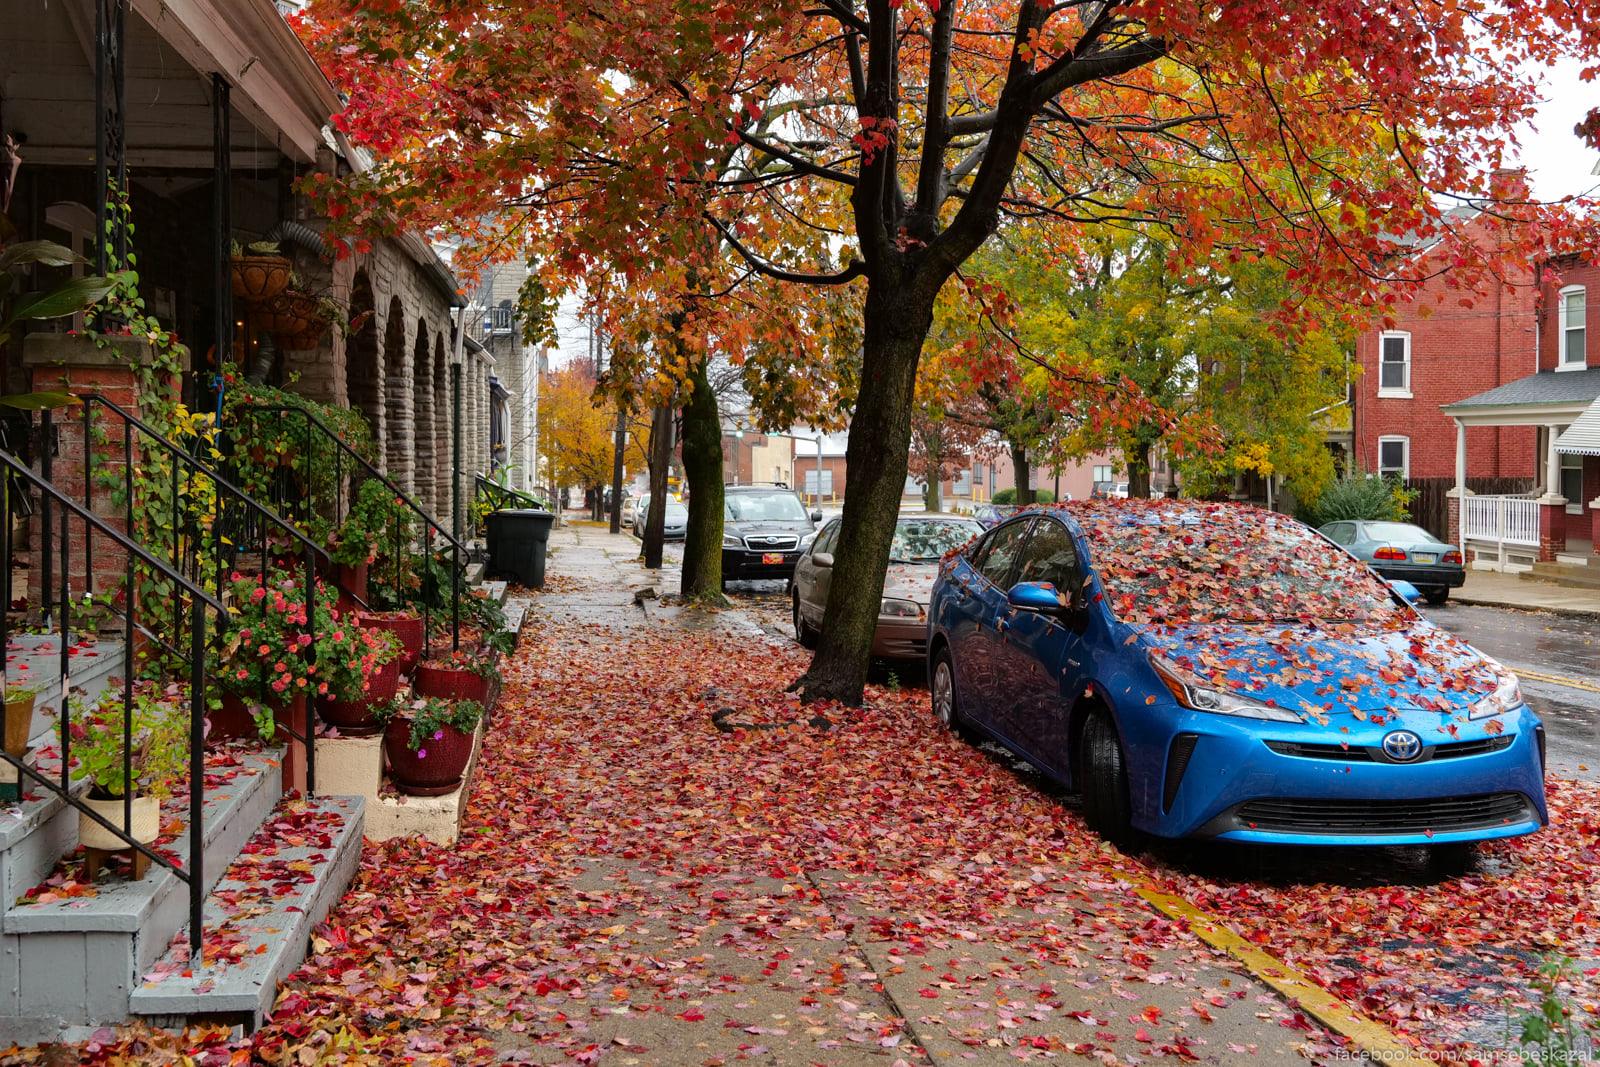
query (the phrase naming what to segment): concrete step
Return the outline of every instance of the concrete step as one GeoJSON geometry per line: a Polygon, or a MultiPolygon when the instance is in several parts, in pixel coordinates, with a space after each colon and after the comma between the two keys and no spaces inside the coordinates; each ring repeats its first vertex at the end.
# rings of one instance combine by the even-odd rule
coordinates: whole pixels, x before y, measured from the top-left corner
{"type": "Polygon", "coordinates": [[[503,580],[492,580],[481,583],[480,587],[486,591],[492,600],[503,603],[505,601],[508,589],[508,583],[503,580]]]}
{"type": "MultiPolygon", "coordinates": [[[[29,779],[23,775],[21,802],[0,806],[0,907],[9,907],[27,890],[39,884],[49,873],[61,857],[77,845],[78,820],[76,812],[60,794],[29,779]]],[[[60,761],[54,744],[38,743],[31,756],[30,764],[53,782],[59,781],[60,761]]],[[[72,784],[71,792],[75,797],[87,791],[87,784],[80,781],[72,784]]]]}
{"type": "MultiPolygon", "coordinates": [[[[6,672],[10,683],[36,688],[34,714],[30,737],[34,744],[49,741],[59,730],[57,718],[62,694],[61,646],[58,634],[12,634],[6,648],[6,672]]],[[[80,700],[93,701],[115,680],[121,678],[124,661],[122,641],[71,636],[67,648],[67,686],[80,700]]]]}
{"type": "Polygon", "coordinates": [[[1539,562],[1534,564],[1531,570],[1524,573],[1523,577],[1532,580],[1537,580],[1574,588],[1593,589],[1600,589],[1600,567],[1581,566],[1568,564],[1539,562]]]}
{"type": "Polygon", "coordinates": [[[129,998],[130,1011],[159,1026],[175,1026],[214,1020],[256,1028],[275,1000],[278,984],[305,959],[311,934],[352,881],[360,860],[365,803],[361,797],[319,797],[310,801],[284,800],[271,814],[205,900],[203,965],[191,967],[187,931],[181,932],[161,959],[146,973],[129,998]]]}
{"type": "Polygon", "coordinates": [[[527,618],[532,606],[532,599],[524,597],[513,597],[506,600],[504,604],[507,628],[519,643],[522,627],[527,618]]]}
{"type": "MultiPolygon", "coordinates": [[[[92,895],[10,903],[0,920],[0,1033],[8,1016],[48,1020],[61,1026],[123,1022],[127,1015],[132,983],[163,953],[189,918],[188,885],[168,868],[153,864],[145,878],[134,881],[103,873],[92,895]]],[[[204,848],[202,882],[209,892],[282,796],[282,748],[262,752],[208,753],[203,819],[204,848]]],[[[185,803],[176,799],[163,805],[162,820],[184,819],[185,829],[161,849],[188,863],[189,830],[185,803]]],[[[76,811],[67,811],[74,848],[77,828],[76,811]]]]}

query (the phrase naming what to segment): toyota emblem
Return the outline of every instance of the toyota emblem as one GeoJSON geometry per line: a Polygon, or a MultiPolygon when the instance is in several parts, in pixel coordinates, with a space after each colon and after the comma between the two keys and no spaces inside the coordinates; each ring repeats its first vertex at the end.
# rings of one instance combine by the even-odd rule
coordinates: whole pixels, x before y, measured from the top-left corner
{"type": "Polygon", "coordinates": [[[1414,761],[1422,754],[1423,746],[1421,738],[1413,732],[1402,730],[1390,733],[1382,740],[1382,749],[1387,757],[1397,763],[1408,763],[1414,761]]]}

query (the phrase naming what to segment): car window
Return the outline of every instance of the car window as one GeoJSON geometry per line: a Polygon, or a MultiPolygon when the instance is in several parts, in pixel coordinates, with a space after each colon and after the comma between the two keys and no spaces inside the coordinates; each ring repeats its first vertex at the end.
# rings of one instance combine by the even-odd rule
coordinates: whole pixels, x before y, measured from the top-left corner
{"type": "Polygon", "coordinates": [[[1338,544],[1347,545],[1354,543],[1354,523],[1332,523],[1323,531],[1328,538],[1338,544]]]}
{"type": "Polygon", "coordinates": [[[1028,540],[1016,577],[1016,582],[1039,582],[1048,583],[1060,591],[1069,592],[1077,585],[1077,550],[1071,534],[1061,523],[1047,519],[1037,523],[1033,536],[1028,540]]]}
{"type": "Polygon", "coordinates": [[[1371,522],[1366,524],[1366,530],[1369,537],[1375,541],[1404,542],[1441,543],[1429,532],[1419,527],[1409,524],[1389,522],[1371,522]]]}
{"type": "Polygon", "coordinates": [[[725,518],[732,521],[749,522],[769,521],[802,522],[810,521],[803,504],[792,492],[774,491],[770,492],[746,492],[728,493],[725,497],[725,518]]]}
{"type": "Polygon", "coordinates": [[[828,523],[817,537],[812,550],[814,555],[818,553],[832,553],[837,539],[841,521],[836,519],[828,523]]]}
{"type": "Polygon", "coordinates": [[[982,560],[977,563],[977,569],[993,584],[1003,587],[1020,550],[1024,543],[1031,523],[1027,521],[1017,521],[998,528],[991,534],[985,547],[982,560]]]}
{"type": "Polygon", "coordinates": [[[967,520],[941,519],[902,519],[897,523],[890,553],[892,561],[909,562],[937,561],[950,551],[962,546],[982,529],[977,523],[967,520]]]}

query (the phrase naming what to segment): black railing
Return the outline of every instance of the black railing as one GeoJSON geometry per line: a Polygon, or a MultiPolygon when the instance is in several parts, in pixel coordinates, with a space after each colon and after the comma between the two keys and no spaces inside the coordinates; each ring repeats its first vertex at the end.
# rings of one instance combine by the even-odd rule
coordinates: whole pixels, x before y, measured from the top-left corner
{"type": "MultiPolygon", "coordinates": [[[[314,412],[291,404],[250,401],[235,403],[230,410],[236,420],[254,420],[257,416],[300,420],[304,425],[304,479],[280,478],[286,515],[305,524],[313,515],[336,526],[344,521],[358,494],[362,481],[377,480],[421,524],[421,532],[414,542],[404,537],[400,517],[396,515],[394,544],[403,546],[392,559],[397,593],[408,567],[414,568],[424,586],[432,570],[433,554],[441,543],[450,556],[451,584],[449,600],[452,651],[460,648],[460,619],[464,549],[459,537],[445,530],[439,522],[314,412]],[[313,475],[319,456],[332,458],[333,476],[324,483],[313,475]]],[[[424,587],[419,592],[424,634],[424,659],[431,652],[431,604],[424,587]]],[[[248,423],[225,428],[223,434],[232,436],[231,448],[239,449],[252,439],[248,423]]]]}
{"type": "MultiPolygon", "coordinates": [[[[10,453],[0,449],[0,558],[8,562],[0,574],[5,606],[12,603],[13,516],[22,514],[18,493],[39,495],[37,535],[42,556],[52,537],[59,537],[59,575],[43,567],[37,571],[38,597],[58,610],[56,633],[60,651],[58,681],[61,692],[58,713],[60,764],[58,780],[29,764],[26,759],[0,750],[0,757],[17,770],[19,787],[25,777],[48,789],[140,855],[172,871],[188,887],[191,955],[197,965],[202,959],[204,878],[203,874],[204,746],[207,696],[206,657],[207,610],[223,621],[228,613],[220,600],[82,505],[10,453]],[[154,632],[139,622],[138,566],[170,584],[174,600],[188,615],[189,718],[188,747],[189,858],[185,866],[132,837],[134,673],[132,669],[135,634],[154,632]],[[85,543],[100,535],[124,555],[123,606],[116,611],[123,623],[122,738],[123,825],[119,827],[84,804],[73,788],[69,667],[73,627],[69,539],[74,518],[81,523],[85,543]],[[59,577],[59,589],[48,588],[59,577]]],[[[0,610],[0,648],[9,648],[7,612],[0,610]]],[[[0,663],[0,687],[9,683],[4,665],[0,663]]]]}
{"type": "MultiPolygon", "coordinates": [[[[115,478],[106,479],[105,464],[95,462],[113,454],[117,443],[96,441],[103,417],[121,428],[122,477],[120,487],[126,532],[153,554],[167,553],[166,564],[193,584],[221,598],[229,572],[239,566],[248,545],[259,551],[258,582],[268,586],[275,565],[286,571],[300,565],[308,599],[306,631],[315,641],[315,593],[317,571],[329,563],[328,553],[270,507],[255,499],[199,456],[171,440],[114,401],[98,393],[80,394],[84,509],[95,512],[97,482],[107,491],[115,478]],[[170,465],[169,498],[163,507],[136,493],[135,452],[151,448],[170,465]],[[170,540],[136,536],[141,522],[170,526],[170,540]],[[203,561],[209,557],[217,562],[215,573],[202,573],[203,561]],[[214,504],[200,503],[202,493],[215,493],[214,504]],[[154,513],[137,514],[136,503],[154,513]]],[[[304,747],[307,792],[315,793],[316,700],[309,698],[304,735],[280,720],[276,727],[304,747]]],[[[175,661],[184,660],[182,619],[175,616],[172,642],[142,626],[139,632],[175,661]]],[[[44,478],[50,478],[55,432],[51,411],[41,412],[44,445],[40,457],[44,478]]],[[[95,594],[92,538],[84,538],[85,596],[95,594]]],[[[196,449],[206,442],[196,439],[196,449]]]]}

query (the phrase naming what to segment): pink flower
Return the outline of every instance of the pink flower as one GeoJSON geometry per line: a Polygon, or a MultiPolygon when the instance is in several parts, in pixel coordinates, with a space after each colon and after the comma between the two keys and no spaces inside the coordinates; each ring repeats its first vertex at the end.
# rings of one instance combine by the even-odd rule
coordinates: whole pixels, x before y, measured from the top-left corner
{"type": "Polygon", "coordinates": [[[435,731],[433,736],[433,740],[440,741],[444,739],[444,733],[442,729],[435,731]]]}
{"type": "Polygon", "coordinates": [[[236,675],[237,679],[242,680],[246,679],[248,676],[248,671],[243,668],[237,669],[236,675]]]}
{"type": "Polygon", "coordinates": [[[271,688],[275,691],[281,693],[287,688],[287,682],[281,679],[272,683],[271,688]]]}
{"type": "Polygon", "coordinates": [[[303,648],[311,644],[313,640],[309,634],[300,634],[297,640],[298,645],[303,648]]]}
{"type": "Polygon", "coordinates": [[[270,646],[266,644],[261,644],[258,649],[258,653],[264,656],[270,654],[271,650],[270,646]]]}
{"type": "Polygon", "coordinates": [[[427,750],[424,748],[419,748],[416,753],[416,756],[419,760],[427,758],[427,750]]]}
{"type": "Polygon", "coordinates": [[[245,629],[241,631],[241,640],[249,640],[251,632],[251,629],[245,629]]]}
{"type": "Polygon", "coordinates": [[[344,640],[344,632],[342,629],[334,632],[333,638],[336,642],[344,640]]]}
{"type": "Polygon", "coordinates": [[[326,695],[328,691],[328,686],[325,682],[319,684],[317,692],[322,695],[326,695]]]}
{"type": "Polygon", "coordinates": [[[265,596],[265,591],[261,586],[256,586],[250,594],[252,602],[260,602],[265,596]]]}

